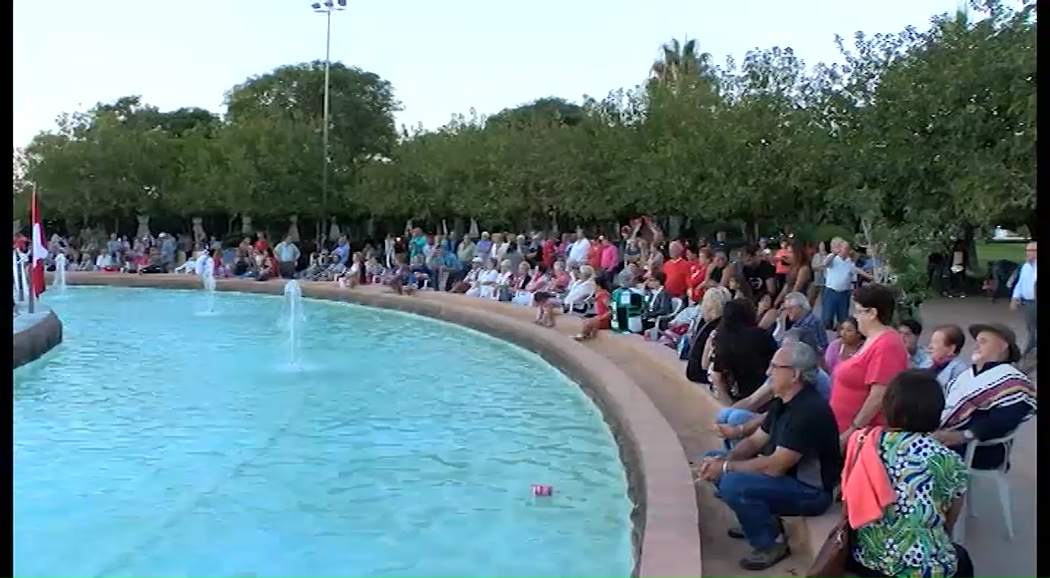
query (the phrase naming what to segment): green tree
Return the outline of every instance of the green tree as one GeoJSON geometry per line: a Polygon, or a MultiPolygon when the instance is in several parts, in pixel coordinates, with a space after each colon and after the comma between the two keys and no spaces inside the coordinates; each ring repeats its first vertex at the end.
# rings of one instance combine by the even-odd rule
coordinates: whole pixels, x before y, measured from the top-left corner
{"type": "Polygon", "coordinates": [[[683,43],[676,39],[672,39],[660,47],[660,57],[656,59],[650,68],[650,78],[655,84],[667,87],[695,88],[702,85],[713,86],[716,81],[716,75],[711,54],[700,50],[699,42],[695,39],[688,39],[683,43]]]}
{"type": "MultiPolygon", "coordinates": [[[[324,114],[325,75],[323,61],[281,66],[268,73],[252,77],[231,89],[226,95],[227,117],[231,130],[251,126],[254,132],[267,125],[276,130],[289,130],[294,136],[274,135],[266,139],[270,148],[300,140],[312,131],[318,144],[313,146],[303,142],[301,151],[285,147],[284,167],[273,171],[309,183],[308,192],[296,184],[297,194],[307,194],[307,203],[298,203],[318,217],[324,212],[321,202],[321,175],[324,164],[324,152],[321,142],[324,114]]],[[[336,62],[330,64],[329,81],[330,181],[332,191],[347,190],[354,182],[360,167],[371,159],[391,156],[397,140],[393,113],[399,109],[391,84],[373,73],[336,62]]],[[[264,210],[281,205],[281,199],[266,199],[259,208],[264,210]]],[[[328,199],[352,199],[353,195],[331,195],[328,199]]]]}
{"type": "Polygon", "coordinates": [[[580,106],[558,97],[544,97],[518,107],[505,109],[487,118],[485,122],[486,126],[510,125],[523,126],[552,123],[570,126],[575,126],[581,123],[585,117],[584,109],[580,106]]]}

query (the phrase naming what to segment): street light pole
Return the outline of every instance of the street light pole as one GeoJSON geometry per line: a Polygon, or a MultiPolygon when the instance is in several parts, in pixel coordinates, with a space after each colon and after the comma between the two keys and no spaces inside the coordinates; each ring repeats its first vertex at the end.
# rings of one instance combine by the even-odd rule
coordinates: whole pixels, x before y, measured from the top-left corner
{"type": "Polygon", "coordinates": [[[326,14],[326,40],[323,99],[323,118],[322,139],[323,149],[322,190],[322,231],[327,223],[328,215],[328,189],[330,157],[330,142],[329,138],[330,124],[330,53],[332,12],[345,10],[347,0],[326,0],[322,3],[315,2],[311,6],[314,12],[326,14]]]}

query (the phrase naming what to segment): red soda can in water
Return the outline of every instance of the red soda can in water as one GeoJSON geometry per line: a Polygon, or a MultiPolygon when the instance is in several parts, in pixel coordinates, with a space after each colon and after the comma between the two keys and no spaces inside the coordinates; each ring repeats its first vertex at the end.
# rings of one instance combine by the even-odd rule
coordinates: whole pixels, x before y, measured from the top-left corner
{"type": "Polygon", "coordinates": [[[552,486],[544,485],[532,484],[532,495],[539,497],[548,497],[552,495],[553,491],[552,486]]]}

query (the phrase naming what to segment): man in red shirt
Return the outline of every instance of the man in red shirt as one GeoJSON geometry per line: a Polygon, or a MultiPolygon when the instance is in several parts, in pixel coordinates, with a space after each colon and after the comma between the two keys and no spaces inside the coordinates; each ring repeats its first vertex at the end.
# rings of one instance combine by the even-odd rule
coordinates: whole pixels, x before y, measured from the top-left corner
{"type": "Polygon", "coordinates": [[[704,293],[706,289],[705,283],[707,279],[707,270],[709,264],[713,258],[713,254],[711,250],[707,248],[702,248],[698,250],[697,260],[693,261],[688,280],[688,286],[689,302],[695,304],[701,302],[704,293]]]}
{"type": "Polygon", "coordinates": [[[599,236],[596,242],[590,243],[588,253],[587,264],[589,265],[598,273],[600,266],[601,248],[604,246],[605,240],[604,236],[599,236]]]}
{"type": "Polygon", "coordinates": [[[256,252],[263,253],[269,246],[265,233],[260,231],[256,233],[257,239],[253,246],[256,252]]]}
{"type": "Polygon", "coordinates": [[[549,236],[541,242],[541,259],[546,270],[552,269],[555,261],[557,260],[557,255],[558,249],[556,241],[549,236]]]}
{"type": "Polygon", "coordinates": [[[663,264],[662,269],[666,276],[664,288],[669,296],[681,298],[685,296],[686,291],[688,287],[688,281],[693,264],[682,257],[683,252],[683,248],[680,242],[675,241],[670,244],[669,249],[670,259],[663,264]]]}

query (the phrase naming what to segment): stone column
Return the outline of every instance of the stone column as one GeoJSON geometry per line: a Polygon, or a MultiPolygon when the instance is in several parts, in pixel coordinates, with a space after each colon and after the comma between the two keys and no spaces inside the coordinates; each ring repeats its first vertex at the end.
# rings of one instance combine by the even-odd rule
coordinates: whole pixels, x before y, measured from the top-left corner
{"type": "Polygon", "coordinates": [[[289,220],[290,220],[290,224],[288,234],[292,242],[298,243],[300,240],[300,236],[298,228],[298,215],[292,215],[289,220]]]}
{"type": "Polygon", "coordinates": [[[208,239],[207,235],[203,227],[201,217],[192,217],[192,226],[193,236],[195,244],[207,243],[208,239]]]}
{"type": "Polygon", "coordinates": [[[147,215],[137,215],[138,226],[136,238],[143,239],[151,237],[149,226],[150,217],[147,215]]]}

